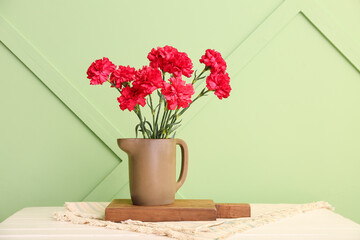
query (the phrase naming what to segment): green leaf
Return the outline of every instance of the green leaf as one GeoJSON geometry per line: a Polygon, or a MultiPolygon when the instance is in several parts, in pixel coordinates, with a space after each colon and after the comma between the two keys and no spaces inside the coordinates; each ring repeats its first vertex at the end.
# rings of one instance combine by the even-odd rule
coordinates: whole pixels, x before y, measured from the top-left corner
{"type": "Polygon", "coordinates": [[[139,129],[138,129],[140,126],[140,124],[137,124],[135,128],[136,138],[138,137],[138,133],[139,129]]]}
{"type": "Polygon", "coordinates": [[[154,138],[157,138],[157,130],[158,132],[157,128],[158,130],[157,122],[155,122],[154,129],[153,133],[155,134],[153,134],[154,138]]]}
{"type": "Polygon", "coordinates": [[[155,112],[157,109],[160,105],[160,103],[158,104],[157,105],[154,109],[155,112]]]}
{"type": "Polygon", "coordinates": [[[152,135],[151,131],[147,129],[145,129],[146,133],[150,136],[152,135]]]}
{"type": "Polygon", "coordinates": [[[180,124],[182,122],[182,118],[180,121],[168,124],[168,125],[164,128],[169,129],[174,126],[180,124]]]}
{"type": "Polygon", "coordinates": [[[170,129],[168,130],[170,130],[169,133],[170,135],[172,133],[182,125],[179,125],[174,127],[170,129]]]}
{"type": "Polygon", "coordinates": [[[150,122],[148,121],[144,118],[145,119],[144,122],[147,123],[151,131],[153,131],[153,129],[150,122]]]}
{"type": "Polygon", "coordinates": [[[151,107],[150,103],[148,99],[146,99],[146,104],[150,107],[151,107]]]}

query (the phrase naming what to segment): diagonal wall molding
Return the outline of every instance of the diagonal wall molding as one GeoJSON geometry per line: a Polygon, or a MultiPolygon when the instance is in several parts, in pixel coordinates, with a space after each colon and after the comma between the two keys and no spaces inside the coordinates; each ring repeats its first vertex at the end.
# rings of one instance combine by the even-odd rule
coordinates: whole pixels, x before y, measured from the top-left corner
{"type": "MultiPolygon", "coordinates": [[[[243,41],[239,45],[226,59],[229,65],[229,70],[231,77],[234,77],[264,49],[271,40],[287,26],[295,16],[302,13],[313,25],[349,62],[356,69],[360,72],[360,48],[359,44],[355,43],[349,34],[343,31],[330,14],[323,10],[315,1],[307,0],[285,0],[243,41]]],[[[122,136],[105,117],[78,91],[64,75],[22,35],[10,23],[0,16],[0,39],[8,49],[12,52],[72,111],[121,159],[126,159],[126,155],[117,147],[115,139],[122,136]]],[[[121,190],[128,183],[127,170],[127,161],[116,166],[83,200],[87,201],[102,199],[109,200],[121,190]]],[[[209,103],[216,98],[212,96],[206,99],[203,99],[193,106],[187,114],[180,131],[209,103]]]]}
{"type": "Polygon", "coordinates": [[[41,54],[39,50],[35,47],[13,26],[5,19],[0,15],[0,40],[20,61],[44,83],[69,109],[73,112],[121,159],[124,155],[117,146],[116,139],[122,136],[120,132],[114,128],[110,122],[83,96],[59,70],[41,54]]]}
{"type": "MultiPolygon", "coordinates": [[[[120,161],[118,165],[114,168],[110,174],[104,177],[84,199],[88,197],[93,198],[98,191],[94,190],[99,188],[104,189],[103,185],[106,183],[105,179],[108,179],[120,172],[121,176],[116,176],[114,182],[123,176],[128,176],[123,174],[125,168],[121,166],[121,159],[126,159],[126,154],[121,151],[117,146],[116,139],[122,137],[122,135],[81,93],[71,83],[58,69],[41,54],[39,50],[35,47],[13,26],[5,19],[0,15],[0,40],[17,58],[49,88],[74,114],[108,146],[110,150],[118,156],[120,161]]],[[[113,187],[112,191],[119,189],[113,187]]]]}
{"type": "Polygon", "coordinates": [[[305,1],[297,1],[301,6],[301,11],[305,17],[309,20],[318,31],[322,33],[325,38],[329,41],[358,72],[360,72],[360,44],[354,41],[350,34],[346,33],[333,17],[332,15],[325,11],[314,1],[307,0],[305,1]]]}
{"type": "MultiPolygon", "coordinates": [[[[332,16],[322,9],[315,1],[307,0],[286,0],[251,33],[226,59],[231,77],[235,77],[254,58],[255,58],[262,49],[266,47],[268,43],[290,23],[292,19],[299,14],[303,14],[313,25],[348,61],[356,70],[360,72],[360,46],[352,39],[350,35],[341,28],[332,17],[332,16]]],[[[206,100],[202,99],[190,109],[180,129],[181,131],[207,104],[217,98],[209,98],[206,100]]]]}
{"type": "Polygon", "coordinates": [[[110,201],[114,198],[112,197],[122,189],[128,185],[128,161],[124,161],[118,165],[96,186],[94,188],[89,194],[82,199],[82,201],[110,201]]]}
{"type": "MultiPolygon", "coordinates": [[[[228,66],[228,70],[231,78],[234,78],[260,51],[290,22],[299,12],[297,1],[287,0],[282,3],[243,41],[235,49],[226,59],[228,66]]],[[[218,98],[211,96],[205,100],[202,99],[192,106],[192,109],[187,112],[186,118],[180,128],[181,131],[195,116],[201,112],[203,108],[213,100],[218,98]]]]}

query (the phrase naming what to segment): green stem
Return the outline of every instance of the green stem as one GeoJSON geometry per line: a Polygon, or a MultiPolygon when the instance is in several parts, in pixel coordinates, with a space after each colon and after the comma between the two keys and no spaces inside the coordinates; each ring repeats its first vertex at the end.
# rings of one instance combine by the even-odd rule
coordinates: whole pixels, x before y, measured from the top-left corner
{"type": "Polygon", "coordinates": [[[200,98],[204,96],[206,93],[210,92],[210,90],[204,90],[207,88],[204,88],[194,100],[190,103],[188,107],[183,109],[179,114],[179,116],[180,116],[186,112],[192,104],[200,98]]]}
{"type": "Polygon", "coordinates": [[[121,91],[119,87],[118,89],[114,83],[113,83],[108,79],[107,81],[115,88],[121,93],[121,91]]]}
{"type": "MultiPolygon", "coordinates": [[[[179,114],[178,112],[179,110],[178,108],[172,116],[171,116],[170,120],[170,124],[172,124],[176,122],[178,118],[184,114],[190,107],[192,104],[207,93],[211,91],[206,89],[205,87],[198,95],[189,105],[188,107],[181,110],[179,114]]],[[[170,129],[166,129],[167,135],[164,137],[166,138],[168,137],[168,133],[170,132],[172,127],[168,128],[170,129]]],[[[166,123],[166,127],[168,124],[169,123],[166,123]]]]}
{"type": "Polygon", "coordinates": [[[140,125],[142,132],[143,137],[144,139],[146,138],[145,133],[144,127],[141,116],[139,114],[140,109],[138,105],[138,103],[135,107],[134,113],[135,111],[135,113],[138,117],[140,121],[140,125]]]}
{"type": "Polygon", "coordinates": [[[164,130],[165,132],[165,126],[166,126],[165,124],[167,119],[170,112],[171,111],[167,109],[167,103],[165,103],[163,116],[162,118],[161,125],[159,131],[160,129],[160,138],[163,138],[161,137],[165,134],[164,130]]]}
{"type": "Polygon", "coordinates": [[[174,113],[169,119],[171,121],[170,124],[176,122],[177,118],[178,120],[179,115],[177,114],[179,111],[179,109],[176,109],[174,113]]]}
{"type": "Polygon", "coordinates": [[[143,126],[143,130],[144,129],[146,134],[148,138],[152,138],[151,137],[146,130],[147,130],[143,121],[142,120],[142,116],[141,111],[139,106],[138,108],[139,118],[143,126]]]}
{"type": "Polygon", "coordinates": [[[172,117],[171,112],[171,110],[168,111],[169,113],[165,121],[164,128],[165,133],[163,134],[167,134],[165,136],[165,138],[167,138],[169,130],[168,127],[169,124],[168,123],[171,117],[172,117]]]}
{"type": "MultiPolygon", "coordinates": [[[[169,110],[167,108],[167,103],[163,95],[161,95],[161,98],[164,102],[164,107],[163,114],[159,130],[159,138],[162,138],[163,132],[164,128],[163,130],[165,120],[167,116],[169,110]]],[[[165,76],[166,72],[162,71],[162,76],[164,82],[165,80],[165,76]]],[[[160,105],[159,110],[158,114],[160,112],[161,106],[160,105]]]]}
{"type": "Polygon", "coordinates": [[[203,74],[208,70],[209,70],[206,66],[201,73],[200,72],[199,77],[198,75],[195,79],[195,76],[192,82],[192,85],[194,85],[199,79],[202,75],[203,74]]]}
{"type": "Polygon", "coordinates": [[[156,137],[154,138],[157,138],[158,132],[159,131],[158,127],[158,123],[159,115],[161,110],[161,106],[163,101],[163,99],[161,95],[159,102],[160,100],[158,107],[157,105],[158,109],[155,122],[154,127],[155,130],[156,128],[156,137]]]}
{"type": "Polygon", "coordinates": [[[153,107],[153,103],[152,98],[150,93],[149,97],[150,101],[150,106],[152,115],[153,123],[153,133],[152,138],[156,138],[157,130],[155,124],[155,112],[153,107]]]}
{"type": "MultiPolygon", "coordinates": [[[[176,109],[173,115],[169,118],[170,122],[170,124],[172,124],[176,122],[178,118],[178,114],[177,114],[179,110],[180,109],[176,109]]],[[[169,125],[167,121],[166,128],[166,134],[165,138],[167,138],[173,126],[169,127],[167,126],[169,125]]]]}

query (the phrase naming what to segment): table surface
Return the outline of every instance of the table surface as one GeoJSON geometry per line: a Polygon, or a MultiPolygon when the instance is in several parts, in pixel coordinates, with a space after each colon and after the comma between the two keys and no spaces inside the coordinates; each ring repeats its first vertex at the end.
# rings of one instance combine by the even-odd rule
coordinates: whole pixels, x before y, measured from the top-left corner
{"type": "MultiPolygon", "coordinates": [[[[52,214],[56,211],[63,211],[65,207],[32,207],[22,209],[1,223],[0,224],[0,239],[27,239],[31,240],[36,239],[55,239],[78,240],[82,239],[121,240],[135,240],[146,239],[150,240],[161,239],[171,239],[171,238],[139,233],[116,230],[112,230],[99,227],[94,227],[86,225],[79,225],[66,222],[59,222],[53,219],[52,214]]],[[[236,234],[228,238],[230,240],[238,239],[261,240],[273,239],[280,240],[284,239],[289,240],[320,240],[333,240],[337,239],[342,240],[360,240],[360,225],[329,210],[325,209],[319,209],[294,216],[250,230],[240,234],[236,234]]],[[[252,212],[252,217],[270,209],[275,209],[279,206],[271,204],[251,204],[252,212]]]]}

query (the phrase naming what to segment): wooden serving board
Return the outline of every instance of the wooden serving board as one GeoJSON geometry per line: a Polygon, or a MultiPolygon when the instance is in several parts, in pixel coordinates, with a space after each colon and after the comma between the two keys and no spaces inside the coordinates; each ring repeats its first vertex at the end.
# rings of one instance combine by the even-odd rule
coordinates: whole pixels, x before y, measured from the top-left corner
{"type": "Polygon", "coordinates": [[[173,204],[160,206],[139,206],[133,205],[130,199],[115,199],[105,208],[105,220],[109,221],[118,222],[130,219],[148,222],[179,221],[209,221],[216,220],[216,218],[227,218],[250,217],[250,204],[216,204],[211,200],[193,200],[177,199],[173,204]]]}
{"type": "Polygon", "coordinates": [[[250,217],[251,215],[251,209],[249,204],[241,203],[217,203],[215,204],[217,211],[217,218],[235,218],[250,217]]]}

